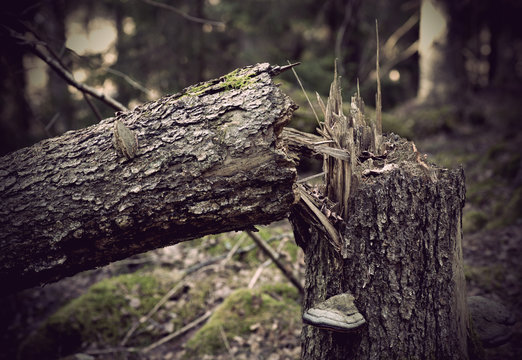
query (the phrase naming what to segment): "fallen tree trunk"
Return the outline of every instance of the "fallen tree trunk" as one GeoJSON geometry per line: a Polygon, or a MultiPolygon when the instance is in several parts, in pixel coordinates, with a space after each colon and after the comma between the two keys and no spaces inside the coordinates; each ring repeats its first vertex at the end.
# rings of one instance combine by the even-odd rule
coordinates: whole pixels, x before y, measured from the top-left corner
{"type": "Polygon", "coordinates": [[[297,199],[295,163],[287,156],[279,136],[297,106],[272,83],[272,77],[288,68],[259,64],[237,70],[220,78],[187,88],[183,92],[153,101],[84,129],[68,132],[61,137],[45,140],[31,147],[20,150],[0,158],[0,194],[2,206],[0,210],[0,280],[3,284],[3,290],[9,292],[58,279],[142,252],[214,233],[249,228],[255,224],[263,224],[284,218],[297,199]]]}

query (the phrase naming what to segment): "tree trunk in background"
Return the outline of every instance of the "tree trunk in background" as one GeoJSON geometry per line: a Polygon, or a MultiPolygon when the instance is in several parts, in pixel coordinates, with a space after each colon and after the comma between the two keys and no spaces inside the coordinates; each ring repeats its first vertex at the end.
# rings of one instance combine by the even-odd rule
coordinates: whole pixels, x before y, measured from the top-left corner
{"type": "Polygon", "coordinates": [[[466,81],[466,75],[462,59],[463,39],[458,22],[454,21],[457,4],[449,0],[423,0],[421,4],[419,38],[419,65],[420,69],[418,94],[417,99],[420,103],[447,104],[461,97],[466,81]]]}
{"type": "Polygon", "coordinates": [[[259,64],[238,70],[221,78],[187,88],[181,93],[139,106],[133,111],[117,115],[118,119],[137,135],[139,145],[136,157],[127,159],[117,154],[111,143],[113,134],[113,118],[107,119],[94,126],[67,133],[60,137],[46,140],[0,158],[0,194],[2,206],[0,220],[0,278],[3,285],[3,293],[58,279],[145,251],[214,233],[248,228],[255,224],[264,224],[284,218],[297,197],[295,190],[296,171],[294,162],[287,156],[279,137],[283,127],[290,119],[296,106],[271,80],[282,68],[259,64]]]}
{"type": "MultiPolygon", "coordinates": [[[[292,211],[291,218],[297,242],[304,248],[306,264],[304,311],[334,295],[349,292],[355,296],[355,304],[368,323],[354,333],[337,333],[305,324],[302,334],[302,360],[330,359],[392,359],[405,358],[428,359],[467,359],[467,343],[466,339],[467,315],[461,244],[461,217],[465,194],[463,169],[454,170],[436,169],[437,180],[433,181],[421,171],[421,165],[415,162],[403,162],[395,169],[365,177],[351,198],[347,218],[343,226],[338,227],[341,238],[341,251],[335,250],[328,235],[315,217],[301,201],[292,211]]],[[[396,145],[401,150],[394,153],[393,157],[405,158],[411,155],[411,145],[396,145]]]]}

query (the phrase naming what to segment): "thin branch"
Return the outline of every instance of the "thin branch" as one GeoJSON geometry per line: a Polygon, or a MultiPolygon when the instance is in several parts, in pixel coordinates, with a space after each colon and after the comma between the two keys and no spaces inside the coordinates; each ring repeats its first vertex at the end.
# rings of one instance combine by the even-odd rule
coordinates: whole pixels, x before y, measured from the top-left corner
{"type": "MultiPolygon", "coordinates": [[[[320,128],[322,128],[322,126],[318,116],[307,94],[303,86],[301,81],[296,72],[292,66],[292,71],[298,82],[302,91],[305,96],[310,107],[313,113],[320,128]]],[[[288,61],[288,64],[291,65],[290,61],[288,61]]]]}
{"type": "MultiPolygon", "coordinates": [[[[409,19],[394,32],[386,41],[383,48],[384,62],[381,67],[381,73],[387,74],[393,67],[405,60],[417,52],[419,43],[418,40],[410,44],[406,49],[399,51],[393,51],[401,37],[405,35],[418,21],[418,15],[412,15],[409,19]]],[[[371,81],[375,81],[376,77],[376,73],[374,69],[370,69],[366,68],[360,72],[364,74],[369,74],[365,78],[363,84],[366,85],[371,81]]]]}
{"type": "Polygon", "coordinates": [[[150,319],[152,315],[156,313],[162,305],[182,288],[187,282],[182,281],[184,277],[177,282],[175,286],[170,289],[156,304],[149,312],[146,316],[141,317],[138,321],[136,321],[128,331],[123,339],[120,343],[122,347],[126,344],[128,340],[139,327],[141,325],[150,319]]]}
{"type": "Polygon", "coordinates": [[[100,355],[116,353],[123,353],[121,352],[132,353],[139,352],[139,349],[134,347],[112,347],[114,348],[94,349],[90,349],[83,351],[85,354],[92,355],[100,355]]]}
{"type": "MultiPolygon", "coordinates": [[[[51,55],[66,71],[71,72],[68,68],[63,62],[60,57],[48,43],[41,38],[36,30],[29,24],[21,20],[20,23],[38,39],[40,44],[44,46],[51,55]]],[[[80,90],[83,95],[85,100],[92,111],[99,121],[102,121],[102,116],[97,108],[88,97],[85,91],[80,90]]]]}
{"type": "Polygon", "coordinates": [[[84,91],[82,91],[82,92],[84,99],[87,103],[91,110],[95,115],[99,121],[103,120],[102,116],[98,109],[95,105],[89,98],[86,92],[84,91]]]}
{"type": "Polygon", "coordinates": [[[264,269],[269,266],[272,262],[272,260],[268,259],[260,265],[257,269],[250,281],[247,287],[248,289],[252,289],[260,276],[264,269]]]}
{"type": "Polygon", "coordinates": [[[222,339],[227,350],[230,355],[234,355],[233,354],[228,341],[227,338],[226,334],[221,324],[219,326],[219,331],[222,339]]]}
{"type": "Polygon", "coordinates": [[[401,62],[413,55],[418,51],[419,41],[417,40],[411,44],[404,50],[403,50],[396,56],[391,59],[385,64],[384,64],[382,68],[385,69],[384,74],[396,65],[401,62]]]}
{"type": "Polygon", "coordinates": [[[50,135],[50,133],[49,132],[52,127],[60,117],[60,112],[57,112],[52,118],[46,126],[45,124],[44,130],[49,137],[50,135]]]}
{"type": "Polygon", "coordinates": [[[142,349],[141,353],[146,353],[155,348],[177,337],[182,335],[206,320],[212,315],[213,311],[207,311],[205,314],[188,324],[174,333],[168,335],[148,346],[142,349]]]}
{"type": "Polygon", "coordinates": [[[414,13],[407,21],[398,28],[395,31],[386,41],[383,47],[383,52],[385,57],[390,58],[392,57],[393,51],[400,38],[404,36],[410,29],[418,23],[419,17],[418,13],[414,13]]]}
{"type": "Polygon", "coordinates": [[[325,174],[325,172],[322,172],[320,173],[306,177],[297,181],[298,184],[301,183],[307,182],[314,179],[319,177],[323,177],[325,174]]]}
{"type": "Polygon", "coordinates": [[[278,256],[268,244],[256,233],[249,231],[245,231],[252,239],[261,249],[276,265],[281,271],[291,282],[298,290],[301,295],[305,294],[304,293],[304,289],[301,283],[285,265],[279,260],[278,256]]]}
{"type": "Polygon", "coordinates": [[[240,246],[245,239],[244,233],[242,233],[240,237],[236,243],[229,252],[226,256],[221,263],[221,265],[225,265],[234,255],[238,250],[240,246]]]}
{"type": "MultiPolygon", "coordinates": [[[[252,289],[259,278],[264,269],[269,266],[272,262],[271,258],[266,260],[266,261],[259,266],[254,275],[251,279],[248,285],[248,289],[252,289]]],[[[279,254],[281,250],[285,243],[285,241],[281,241],[278,246],[276,251],[276,255],[278,259],[279,258],[279,254]]]]}
{"type": "MultiPolygon", "coordinates": [[[[381,91],[381,87],[379,69],[379,58],[380,50],[378,24],[377,18],[375,22],[376,30],[376,71],[377,83],[376,106],[376,124],[377,130],[375,135],[376,139],[380,142],[380,139],[382,135],[382,106],[381,91]]],[[[375,143],[376,152],[380,153],[380,143],[375,143]]]]}
{"type": "Polygon", "coordinates": [[[79,54],[71,48],[65,47],[64,48],[67,52],[71,54],[79,60],[86,64],[94,71],[104,71],[112,74],[121,78],[131,86],[145,93],[150,97],[152,92],[152,91],[134,79],[130,76],[118,70],[105,66],[93,65],[93,62],[87,57],[79,54]]]}
{"type": "MultiPolygon", "coordinates": [[[[335,40],[334,53],[336,59],[340,59],[342,65],[344,63],[343,58],[341,52],[342,45],[346,31],[346,29],[352,17],[352,2],[347,0],[345,7],[343,20],[337,32],[335,40]]],[[[341,70],[342,71],[341,75],[343,75],[345,71],[341,70]]]]}
{"type": "Polygon", "coordinates": [[[41,42],[33,41],[21,34],[11,29],[11,36],[21,41],[22,45],[27,45],[32,51],[36,55],[49,65],[54,71],[68,83],[79,90],[92,96],[107,104],[116,110],[123,111],[129,110],[123,105],[111,97],[106,95],[102,92],[82,83],[76,81],[71,73],[60,64],[60,62],[52,58],[39,49],[37,45],[43,45],[41,42]]]}
{"type": "Polygon", "coordinates": [[[152,92],[152,91],[141,84],[128,75],[120,71],[113,69],[109,67],[104,67],[103,70],[107,71],[107,72],[120,77],[133,87],[143,92],[149,96],[151,96],[152,92]]]}
{"type": "Polygon", "coordinates": [[[225,23],[220,21],[210,20],[197,17],[188,14],[170,5],[169,5],[159,2],[152,0],[141,0],[144,2],[151,5],[171,11],[176,13],[186,19],[194,22],[216,26],[225,26],[225,23]]]}

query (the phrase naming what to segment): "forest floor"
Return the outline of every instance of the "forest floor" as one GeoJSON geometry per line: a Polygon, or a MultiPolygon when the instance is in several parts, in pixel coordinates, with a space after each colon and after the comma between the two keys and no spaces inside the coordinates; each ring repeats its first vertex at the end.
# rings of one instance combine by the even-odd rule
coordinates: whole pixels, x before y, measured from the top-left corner
{"type": "MultiPolygon", "coordinates": [[[[96,270],[88,271],[41,288],[29,289],[0,300],[0,359],[14,359],[21,352],[45,360],[41,347],[54,346],[48,358],[55,358],[52,351],[63,347],[65,354],[67,346],[59,341],[78,343],[67,359],[85,360],[100,359],[299,359],[301,324],[298,293],[275,266],[269,262],[244,233],[228,233],[180,244],[133,257],[96,270]],[[96,307],[97,313],[87,315],[89,319],[79,322],[79,312],[87,308],[86,302],[76,302],[82,310],[75,309],[63,312],[64,304],[85,294],[104,293],[107,288],[110,294],[119,293],[124,300],[110,308],[96,307]],[[209,326],[202,331],[201,325],[144,353],[133,351],[150,345],[208,312],[213,314],[207,325],[216,323],[212,318],[224,320],[215,327],[209,326]],[[59,335],[48,327],[40,341],[34,337],[57,311],[64,313],[70,321],[78,324],[71,336],[59,335]],[[158,304],[162,295],[178,286],[170,298],[134,332],[124,346],[119,345],[132,324],[158,304]],[[106,316],[120,328],[100,330],[96,326],[101,324],[106,316]],[[78,326],[97,328],[98,333],[78,336],[78,326]],[[151,291],[146,282],[152,277],[157,281],[151,291]],[[227,325],[227,317],[243,326],[235,327],[227,325]],[[234,245],[245,252],[232,254],[234,245]],[[146,303],[145,294],[152,299],[146,303]],[[202,349],[211,343],[214,347],[202,349]],[[205,356],[200,350],[210,352],[205,356]]],[[[522,358],[522,223],[521,215],[522,157],[522,129],[515,111],[506,105],[507,109],[489,108],[486,104],[499,103],[496,99],[476,100],[464,115],[465,121],[457,121],[453,115],[429,113],[405,107],[396,114],[403,119],[415,112],[417,128],[412,131],[425,132],[415,140],[419,150],[429,155],[429,159],[445,167],[463,166],[466,174],[467,198],[463,223],[464,233],[463,246],[468,295],[482,295],[501,302],[514,312],[518,320],[511,341],[497,348],[486,350],[487,360],[522,358]],[[427,124],[419,116],[438,120],[427,124]]],[[[304,282],[303,253],[295,246],[289,223],[285,221],[261,229],[261,235],[275,248],[297,276],[304,282]]]]}

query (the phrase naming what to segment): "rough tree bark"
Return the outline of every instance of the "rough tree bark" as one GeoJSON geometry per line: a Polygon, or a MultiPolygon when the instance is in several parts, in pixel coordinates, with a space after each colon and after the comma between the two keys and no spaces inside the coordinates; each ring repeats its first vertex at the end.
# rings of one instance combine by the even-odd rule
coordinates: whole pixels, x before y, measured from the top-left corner
{"type": "Polygon", "coordinates": [[[355,297],[354,304],[367,322],[350,333],[327,330],[320,324],[304,325],[302,333],[302,360],[330,359],[467,359],[467,333],[468,321],[461,247],[461,217],[465,192],[463,170],[440,169],[425,163],[413,144],[393,135],[382,138],[374,124],[367,125],[361,112],[364,105],[358,97],[353,98],[349,117],[343,116],[338,85],[334,80],[325,114],[324,134],[333,149],[330,156],[325,154],[325,184],[301,187],[301,200],[292,210],[290,218],[296,239],[305,252],[306,278],[303,312],[324,305],[324,301],[337,294],[350,293],[355,297]],[[344,159],[339,155],[344,148],[350,154],[344,159]]]}
{"type": "Polygon", "coordinates": [[[112,144],[114,118],[107,119],[96,125],[30,146],[0,158],[0,279],[4,293],[57,279],[142,252],[209,234],[248,228],[255,224],[263,224],[284,218],[297,199],[295,164],[287,155],[279,135],[295,109],[296,105],[273,84],[272,77],[287,68],[260,64],[237,70],[220,78],[190,87],[181,92],[143,105],[130,112],[117,114],[117,118],[138,136],[138,151],[134,158],[128,159],[118,154],[112,144]]]}

